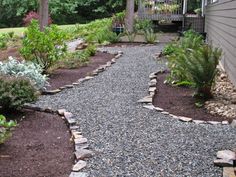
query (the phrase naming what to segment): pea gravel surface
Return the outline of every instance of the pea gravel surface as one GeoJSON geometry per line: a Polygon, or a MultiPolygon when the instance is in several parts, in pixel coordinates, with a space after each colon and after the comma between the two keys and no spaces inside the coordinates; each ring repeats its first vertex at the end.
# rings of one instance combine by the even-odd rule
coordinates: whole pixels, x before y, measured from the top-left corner
{"type": "Polygon", "coordinates": [[[88,160],[88,165],[84,171],[88,172],[91,177],[222,177],[222,169],[214,166],[213,161],[218,150],[227,149],[232,149],[236,147],[236,130],[229,126],[215,125],[198,125],[191,123],[183,123],[179,121],[152,110],[145,109],[137,101],[147,95],[149,78],[149,74],[165,68],[165,62],[157,61],[153,59],[152,55],[161,51],[164,45],[160,44],[156,46],[117,48],[106,48],[112,52],[122,50],[125,54],[111,67],[91,80],[87,81],[76,87],[51,96],[42,96],[36,104],[42,107],[50,107],[54,109],[59,109],[64,108],[76,115],[79,122],[82,133],[89,141],[90,147],[95,153],[94,157],[88,160]]]}

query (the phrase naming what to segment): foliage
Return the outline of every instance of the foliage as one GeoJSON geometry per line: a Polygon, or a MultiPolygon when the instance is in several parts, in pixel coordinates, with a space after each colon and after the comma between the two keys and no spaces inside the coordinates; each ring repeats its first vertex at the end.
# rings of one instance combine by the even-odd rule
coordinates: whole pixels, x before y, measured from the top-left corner
{"type": "Polygon", "coordinates": [[[7,48],[7,39],[5,35],[0,35],[0,49],[4,49],[7,48]]]}
{"type": "Polygon", "coordinates": [[[7,121],[5,117],[2,115],[0,115],[0,144],[2,144],[11,136],[11,132],[12,128],[16,126],[17,125],[16,122],[11,120],[12,121],[7,121]]]}
{"type": "Polygon", "coordinates": [[[190,49],[196,50],[203,45],[204,42],[202,36],[198,34],[191,30],[185,32],[183,37],[178,41],[176,41],[166,46],[164,50],[164,54],[167,55],[168,62],[168,66],[170,70],[170,74],[167,78],[167,82],[170,83],[180,85],[192,85],[191,81],[190,81],[189,77],[185,71],[185,69],[182,65],[182,59],[185,54],[190,52],[189,48],[190,49]]]}
{"type": "Polygon", "coordinates": [[[127,35],[129,42],[134,42],[136,36],[136,32],[129,32],[127,29],[125,34],[127,35]]]}
{"type": "Polygon", "coordinates": [[[17,110],[21,108],[25,103],[29,103],[37,100],[37,93],[35,88],[31,84],[31,83],[28,79],[21,77],[15,77],[3,75],[0,78],[0,106],[1,106],[3,110],[17,110]]]}
{"type": "Polygon", "coordinates": [[[157,10],[158,12],[163,13],[172,13],[179,9],[180,6],[177,4],[169,4],[166,3],[158,5],[157,10]]]}
{"type": "Polygon", "coordinates": [[[136,19],[135,22],[135,26],[134,24],[135,31],[139,32],[143,32],[153,29],[153,24],[151,20],[145,19],[136,19]]]}
{"type": "Polygon", "coordinates": [[[112,18],[112,22],[113,26],[119,26],[124,25],[125,21],[125,11],[122,12],[114,14],[112,18]]]}
{"type": "MultiPolygon", "coordinates": [[[[25,26],[28,26],[34,18],[34,20],[39,20],[39,14],[37,12],[31,11],[27,14],[26,15],[23,19],[23,22],[25,26]]],[[[52,24],[52,20],[50,16],[49,15],[48,24],[52,24]]]]}
{"type": "Polygon", "coordinates": [[[116,33],[112,32],[112,20],[111,18],[108,18],[104,19],[96,20],[92,22],[85,25],[77,25],[76,29],[74,30],[74,34],[83,38],[85,38],[88,43],[97,43],[101,44],[108,43],[113,43],[119,41],[119,36],[116,35],[116,33]]]}
{"type": "Polygon", "coordinates": [[[96,46],[94,45],[89,45],[85,50],[81,51],[77,51],[73,53],[68,54],[67,58],[66,59],[62,61],[62,67],[67,68],[77,68],[81,66],[83,66],[89,63],[90,59],[90,56],[94,56],[96,53],[96,46]]]}
{"type": "Polygon", "coordinates": [[[18,77],[23,77],[28,78],[31,82],[31,83],[36,89],[41,90],[45,89],[45,86],[48,86],[47,78],[46,75],[42,75],[41,73],[43,72],[40,66],[31,62],[27,62],[23,61],[21,62],[11,57],[9,57],[9,60],[5,62],[0,62],[0,74],[1,74],[18,77]]]}
{"type": "Polygon", "coordinates": [[[23,40],[23,46],[20,51],[23,57],[27,60],[32,61],[36,63],[41,66],[44,72],[45,72],[52,66],[61,58],[65,55],[66,51],[66,46],[65,42],[66,38],[66,33],[65,33],[56,26],[54,25],[50,25],[52,26],[46,28],[43,32],[40,31],[39,26],[37,21],[33,20],[31,24],[28,27],[26,32],[26,36],[23,40]]]}
{"type": "Polygon", "coordinates": [[[189,75],[192,82],[197,90],[196,96],[205,99],[211,98],[212,97],[211,90],[212,85],[214,81],[214,79],[217,73],[217,66],[219,62],[221,55],[221,50],[220,50],[209,45],[204,45],[202,46],[196,50],[191,50],[190,55],[184,55],[183,61],[182,64],[185,69],[186,67],[186,73],[189,75]]]}
{"type": "Polygon", "coordinates": [[[154,44],[155,43],[157,39],[157,35],[154,33],[153,29],[149,29],[151,30],[146,30],[144,34],[145,40],[147,43],[154,44]]]}
{"type": "MultiPolygon", "coordinates": [[[[185,33],[183,38],[178,41],[168,45],[164,50],[167,55],[168,62],[168,66],[171,72],[167,79],[167,82],[174,84],[178,86],[183,85],[191,86],[196,88],[196,96],[201,99],[207,99],[212,97],[211,90],[212,84],[214,83],[214,79],[217,72],[217,66],[219,62],[221,54],[221,50],[214,48],[210,45],[204,44],[203,37],[193,31],[189,31],[185,33]]],[[[201,106],[200,101],[196,105],[201,106]]]]}

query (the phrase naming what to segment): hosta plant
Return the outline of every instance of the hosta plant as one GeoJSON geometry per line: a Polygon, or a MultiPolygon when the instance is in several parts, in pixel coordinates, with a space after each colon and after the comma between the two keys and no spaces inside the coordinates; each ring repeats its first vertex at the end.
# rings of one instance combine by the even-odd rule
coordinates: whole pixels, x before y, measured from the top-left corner
{"type": "Polygon", "coordinates": [[[5,75],[1,75],[3,76],[0,76],[0,106],[4,111],[17,110],[21,109],[24,104],[26,103],[30,103],[36,101],[38,96],[37,90],[35,88],[28,79],[21,77],[14,77],[5,75]]]}
{"type": "Polygon", "coordinates": [[[2,115],[0,115],[0,144],[3,144],[10,136],[11,138],[11,132],[12,128],[16,126],[17,125],[16,122],[11,120],[12,121],[7,121],[5,117],[2,115]]]}
{"type": "Polygon", "coordinates": [[[152,29],[148,29],[150,30],[146,30],[144,34],[145,40],[147,43],[154,44],[156,42],[157,38],[157,36],[152,29]]]}
{"type": "Polygon", "coordinates": [[[48,79],[46,75],[40,74],[43,72],[42,68],[38,65],[34,63],[30,62],[22,61],[21,62],[16,59],[12,58],[14,57],[9,57],[8,61],[2,62],[0,62],[0,74],[2,74],[17,77],[23,77],[28,78],[31,82],[34,87],[39,90],[44,90],[46,86],[48,86],[49,85],[47,81],[47,79],[48,79]]]}

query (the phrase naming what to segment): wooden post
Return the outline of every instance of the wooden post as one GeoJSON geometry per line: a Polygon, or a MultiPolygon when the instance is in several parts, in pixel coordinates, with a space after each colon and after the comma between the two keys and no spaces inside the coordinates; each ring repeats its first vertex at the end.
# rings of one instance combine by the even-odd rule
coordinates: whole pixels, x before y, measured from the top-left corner
{"type": "Polygon", "coordinates": [[[127,0],[126,11],[125,26],[127,31],[131,33],[133,32],[134,26],[134,0],[127,0]]]}
{"type": "Polygon", "coordinates": [[[40,20],[39,18],[40,24],[40,29],[42,32],[47,25],[48,27],[49,12],[48,0],[39,0],[39,5],[40,3],[39,10],[39,14],[40,20]]]}

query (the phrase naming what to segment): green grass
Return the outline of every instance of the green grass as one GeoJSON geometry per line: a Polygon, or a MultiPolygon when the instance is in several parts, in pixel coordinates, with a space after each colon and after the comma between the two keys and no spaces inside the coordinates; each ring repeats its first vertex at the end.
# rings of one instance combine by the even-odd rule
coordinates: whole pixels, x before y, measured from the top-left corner
{"type": "MultiPolygon", "coordinates": [[[[0,29],[0,34],[4,33],[13,32],[17,35],[21,35],[25,30],[27,28],[23,27],[18,27],[20,28],[4,28],[0,29]]],[[[75,25],[60,25],[59,27],[64,30],[68,30],[67,29],[75,27],[75,25]]]]}

